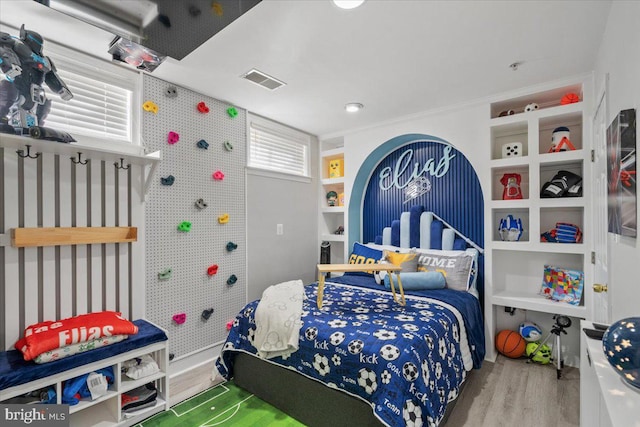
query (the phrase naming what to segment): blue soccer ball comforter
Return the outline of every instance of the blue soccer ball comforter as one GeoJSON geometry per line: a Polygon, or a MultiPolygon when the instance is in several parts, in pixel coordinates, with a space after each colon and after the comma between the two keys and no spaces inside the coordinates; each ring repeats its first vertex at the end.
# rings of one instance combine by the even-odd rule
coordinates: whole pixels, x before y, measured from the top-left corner
{"type": "MultiPolygon", "coordinates": [[[[268,361],[293,368],[300,373],[369,402],[376,416],[388,426],[437,426],[444,416],[447,403],[456,398],[469,370],[478,366],[484,355],[484,343],[474,342],[483,339],[482,324],[476,325],[478,319],[466,319],[469,310],[457,310],[452,304],[426,296],[406,295],[406,307],[395,303],[388,291],[366,289],[361,287],[327,282],[325,286],[323,307],[319,310],[316,305],[317,285],[305,286],[306,299],[303,304],[299,349],[284,360],[281,356],[268,361]],[[468,333],[465,323],[473,330],[468,333]],[[468,334],[474,338],[469,343],[468,334]]],[[[253,339],[256,327],[253,315],[259,301],[253,301],[237,315],[216,366],[222,376],[229,380],[233,375],[233,358],[236,351],[256,354],[253,339]]],[[[463,297],[449,292],[456,299],[463,297]]]]}

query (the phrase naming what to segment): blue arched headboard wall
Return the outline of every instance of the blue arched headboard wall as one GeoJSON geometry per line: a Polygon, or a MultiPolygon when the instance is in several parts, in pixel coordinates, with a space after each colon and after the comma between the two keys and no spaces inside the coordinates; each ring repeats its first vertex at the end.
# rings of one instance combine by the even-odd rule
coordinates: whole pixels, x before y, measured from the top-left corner
{"type": "MultiPolygon", "coordinates": [[[[402,212],[409,211],[413,205],[422,205],[427,210],[435,213],[479,246],[484,248],[484,204],[482,191],[476,172],[464,155],[443,139],[429,135],[417,134],[405,134],[391,139],[379,146],[365,159],[356,176],[349,201],[348,214],[348,243],[350,248],[355,241],[373,242],[376,236],[381,234],[384,227],[390,226],[392,220],[399,219],[402,212]],[[408,201],[405,194],[406,184],[415,177],[423,177],[428,179],[431,188],[428,192],[408,201]]],[[[484,267],[481,261],[479,279],[483,279],[484,267]]],[[[478,280],[479,290],[482,289],[483,280],[478,280]]]]}

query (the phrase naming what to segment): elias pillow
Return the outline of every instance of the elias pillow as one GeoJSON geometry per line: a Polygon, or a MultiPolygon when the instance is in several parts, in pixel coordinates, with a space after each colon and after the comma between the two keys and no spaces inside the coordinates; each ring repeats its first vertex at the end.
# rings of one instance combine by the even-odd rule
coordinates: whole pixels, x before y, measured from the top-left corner
{"type": "Polygon", "coordinates": [[[467,252],[446,251],[418,249],[418,271],[431,272],[441,272],[445,278],[447,288],[457,290],[464,291],[468,290],[473,267],[473,255],[467,252]]]}
{"type": "MultiPolygon", "coordinates": [[[[358,242],[354,242],[353,250],[349,258],[349,264],[373,264],[377,263],[383,257],[383,252],[379,250],[371,248],[358,242]]],[[[357,275],[372,276],[374,271],[369,271],[367,272],[357,272],[345,273],[345,275],[357,275]]]]}

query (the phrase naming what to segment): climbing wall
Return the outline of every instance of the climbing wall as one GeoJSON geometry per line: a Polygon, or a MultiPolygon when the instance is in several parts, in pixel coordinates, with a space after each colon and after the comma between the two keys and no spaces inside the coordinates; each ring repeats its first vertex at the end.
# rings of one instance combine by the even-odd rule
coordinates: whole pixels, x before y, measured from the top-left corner
{"type": "Polygon", "coordinates": [[[152,180],[147,196],[145,212],[146,288],[146,318],[169,331],[170,351],[178,358],[223,341],[226,337],[226,323],[234,318],[246,301],[246,229],[245,206],[246,111],[220,101],[145,75],[143,102],[143,141],[148,152],[162,150],[162,159],[152,180]],[[214,309],[207,320],[206,310],[214,309]]]}

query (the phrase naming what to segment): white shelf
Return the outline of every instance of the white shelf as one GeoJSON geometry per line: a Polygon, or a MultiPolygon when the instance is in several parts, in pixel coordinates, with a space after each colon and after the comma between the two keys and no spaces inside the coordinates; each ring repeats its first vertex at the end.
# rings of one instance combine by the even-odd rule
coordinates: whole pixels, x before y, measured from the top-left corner
{"type": "Polygon", "coordinates": [[[151,181],[154,176],[156,168],[162,159],[162,152],[158,151],[146,154],[142,147],[133,145],[127,146],[119,144],[123,149],[118,151],[77,143],[62,143],[53,141],[41,140],[28,137],[8,134],[0,134],[0,147],[12,150],[22,150],[26,152],[28,144],[31,155],[38,153],[46,153],[78,159],[78,153],[82,153],[82,161],[88,160],[112,162],[125,165],[139,165],[143,167],[150,166],[149,171],[141,174],[140,188],[142,201],[147,192],[151,181]]]}
{"type": "MultiPolygon", "coordinates": [[[[113,398],[119,395],[117,391],[110,389],[106,391],[108,392],[92,401],[90,398],[83,399],[79,401],[77,405],[71,405],[69,408],[69,413],[73,414],[105,401],[111,398],[113,398]]],[[[114,385],[110,385],[111,388],[114,385]]]]}
{"type": "Polygon", "coordinates": [[[329,213],[333,214],[334,213],[336,214],[345,212],[345,207],[343,206],[339,206],[335,207],[325,207],[321,208],[321,212],[324,213],[329,213]]]}
{"type": "Polygon", "coordinates": [[[344,184],[344,177],[341,177],[337,178],[323,178],[321,181],[322,185],[325,186],[335,185],[344,184]]]}
{"type": "Polygon", "coordinates": [[[586,314],[586,310],[584,306],[575,306],[565,303],[547,299],[540,295],[524,292],[502,291],[492,295],[492,304],[497,305],[554,314],[559,314],[581,318],[585,318],[586,314]]]}
{"type": "Polygon", "coordinates": [[[320,155],[322,158],[327,159],[342,158],[344,155],[344,149],[345,148],[341,147],[340,148],[336,148],[327,150],[321,152],[320,155]]]}
{"type": "Polygon", "coordinates": [[[70,157],[77,157],[78,152],[83,153],[83,159],[87,159],[105,161],[118,161],[123,158],[125,164],[148,165],[157,163],[163,159],[160,151],[146,154],[142,147],[132,145],[125,151],[112,150],[85,145],[77,142],[71,143],[63,143],[52,141],[35,139],[30,137],[7,134],[0,134],[0,147],[18,150],[26,150],[26,145],[30,145],[32,154],[39,152],[49,153],[59,155],[67,155],[70,157]]]}
{"type": "Polygon", "coordinates": [[[320,236],[320,240],[325,241],[341,242],[345,242],[346,241],[346,237],[343,233],[343,235],[329,234],[323,234],[320,236]]]}
{"type": "Polygon", "coordinates": [[[122,425],[127,425],[131,426],[160,412],[166,409],[166,402],[162,399],[158,397],[156,400],[156,405],[152,407],[142,409],[142,410],[132,413],[130,417],[126,417],[123,413],[121,421],[122,425]]]}
{"type": "Polygon", "coordinates": [[[512,250],[534,252],[559,253],[584,255],[586,249],[585,245],[581,243],[556,243],[530,242],[516,241],[518,242],[506,241],[493,241],[491,246],[495,250],[512,250]]]}
{"type": "Polygon", "coordinates": [[[121,374],[121,382],[119,391],[122,393],[129,391],[141,386],[159,379],[165,377],[166,373],[161,371],[154,374],[134,380],[129,378],[124,374],[121,374]]]}

